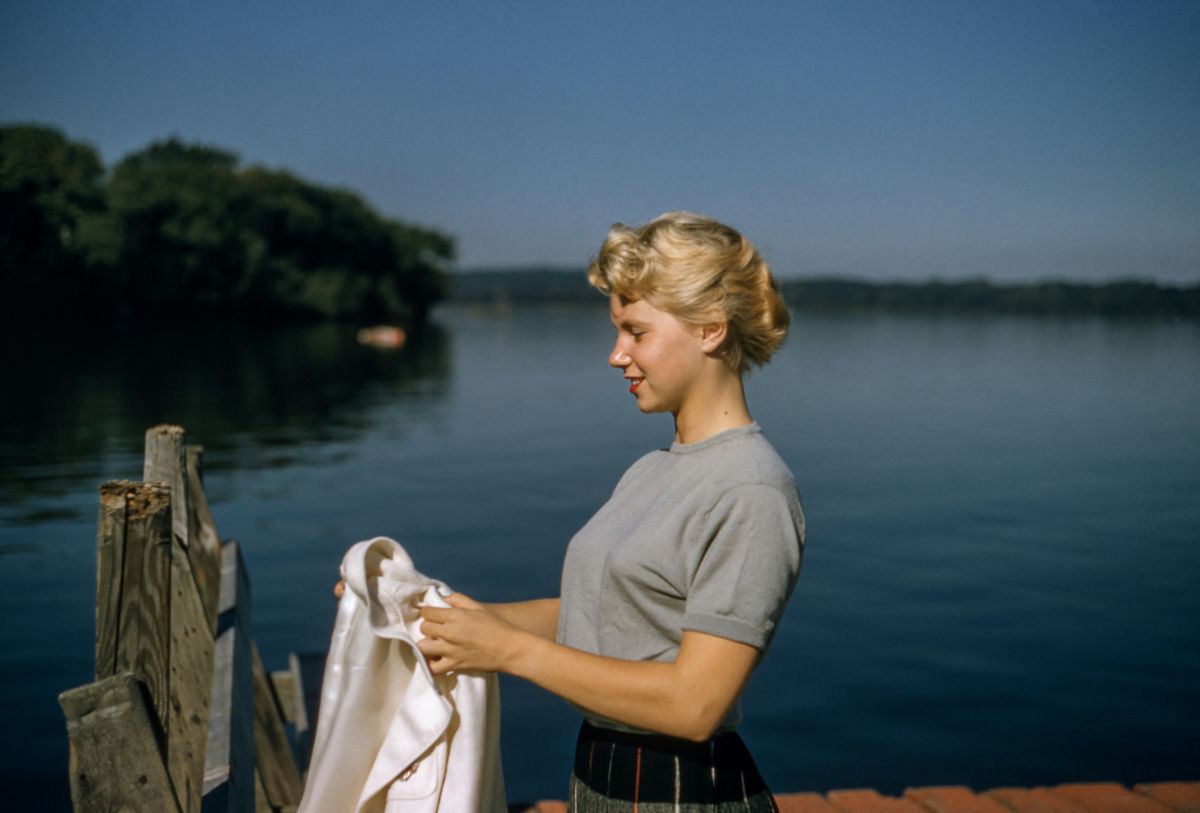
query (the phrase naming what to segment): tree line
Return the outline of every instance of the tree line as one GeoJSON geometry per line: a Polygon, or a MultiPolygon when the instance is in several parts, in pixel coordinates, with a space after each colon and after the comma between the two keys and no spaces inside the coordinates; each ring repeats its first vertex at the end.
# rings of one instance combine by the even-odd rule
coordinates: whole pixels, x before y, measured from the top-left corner
{"type": "MultiPolygon", "coordinates": [[[[1091,283],[1051,280],[1031,282],[995,283],[981,279],[877,282],[835,277],[784,278],[779,285],[787,305],[795,311],[822,313],[895,312],[1054,315],[1087,314],[1107,316],[1200,318],[1200,284],[1174,286],[1136,279],[1091,283]]],[[[458,273],[453,279],[450,301],[478,304],[599,302],[604,298],[588,285],[584,268],[497,268],[458,273]]]]}
{"type": "Polygon", "coordinates": [[[119,313],[170,314],[199,309],[211,314],[281,317],[329,317],[392,320],[418,325],[449,288],[447,265],[456,250],[452,238],[440,232],[381,216],[356,193],[311,183],[287,171],[242,165],[234,152],[172,138],[158,141],[126,156],[107,171],[95,149],[52,128],[35,125],[0,126],[0,307],[5,315],[85,313],[116,309],[119,313]]]}

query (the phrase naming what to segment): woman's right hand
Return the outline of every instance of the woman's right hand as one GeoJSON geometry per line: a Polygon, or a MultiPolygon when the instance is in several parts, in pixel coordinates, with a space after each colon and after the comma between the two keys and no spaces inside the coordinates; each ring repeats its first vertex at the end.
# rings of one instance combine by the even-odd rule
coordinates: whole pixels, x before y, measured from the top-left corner
{"type": "Polygon", "coordinates": [[[336,597],[341,598],[345,592],[346,584],[345,580],[343,579],[337,582],[333,588],[333,592],[336,597]]]}

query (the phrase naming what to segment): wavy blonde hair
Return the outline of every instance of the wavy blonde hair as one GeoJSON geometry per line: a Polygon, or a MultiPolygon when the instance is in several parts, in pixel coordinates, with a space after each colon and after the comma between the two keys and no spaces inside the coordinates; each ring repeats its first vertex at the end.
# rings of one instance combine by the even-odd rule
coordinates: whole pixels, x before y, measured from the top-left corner
{"type": "Polygon", "coordinates": [[[766,363],[785,339],[791,321],[776,281],[754,245],[736,230],[713,219],[688,212],[670,211],[637,228],[618,223],[611,227],[598,254],[588,267],[588,280],[598,291],[631,299],[641,299],[690,325],[710,324],[719,310],[728,324],[728,336],[719,353],[738,374],[766,363]]]}

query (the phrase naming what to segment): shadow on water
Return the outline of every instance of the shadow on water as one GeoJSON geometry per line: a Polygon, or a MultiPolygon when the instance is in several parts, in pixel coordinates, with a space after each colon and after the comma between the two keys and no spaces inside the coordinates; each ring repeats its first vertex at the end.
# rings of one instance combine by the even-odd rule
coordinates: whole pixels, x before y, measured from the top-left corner
{"type": "Polygon", "coordinates": [[[451,373],[451,335],[435,323],[414,337],[401,349],[392,351],[358,345],[355,325],[325,323],[266,327],[243,325],[156,325],[101,332],[93,328],[62,326],[40,332],[29,328],[5,331],[7,395],[0,404],[0,479],[4,508],[20,510],[25,503],[90,487],[98,477],[137,475],[144,430],[158,423],[182,424],[209,452],[236,449],[237,453],[208,458],[208,467],[278,468],[309,460],[310,449],[328,449],[330,442],[354,437],[370,424],[372,408],[385,399],[418,398],[437,401],[444,397],[451,373]],[[133,457],[134,462],[110,473],[104,462],[133,457]]]}

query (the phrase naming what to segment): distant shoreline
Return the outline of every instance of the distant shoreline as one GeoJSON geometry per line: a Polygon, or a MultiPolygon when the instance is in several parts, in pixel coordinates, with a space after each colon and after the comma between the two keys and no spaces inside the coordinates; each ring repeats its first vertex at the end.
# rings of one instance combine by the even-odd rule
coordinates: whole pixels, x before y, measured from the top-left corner
{"type": "MultiPolygon", "coordinates": [[[[998,283],[985,280],[947,280],[874,282],[851,278],[816,277],[781,280],[781,288],[790,308],[800,311],[843,312],[895,311],[976,314],[991,313],[1041,315],[1086,314],[1120,317],[1153,317],[1200,318],[1200,282],[1182,287],[1135,279],[1094,283],[1054,280],[1013,283],[998,283]]],[[[501,306],[513,304],[553,304],[598,302],[598,293],[588,285],[583,269],[551,268],[505,268],[454,272],[451,289],[444,302],[501,306]]]]}

